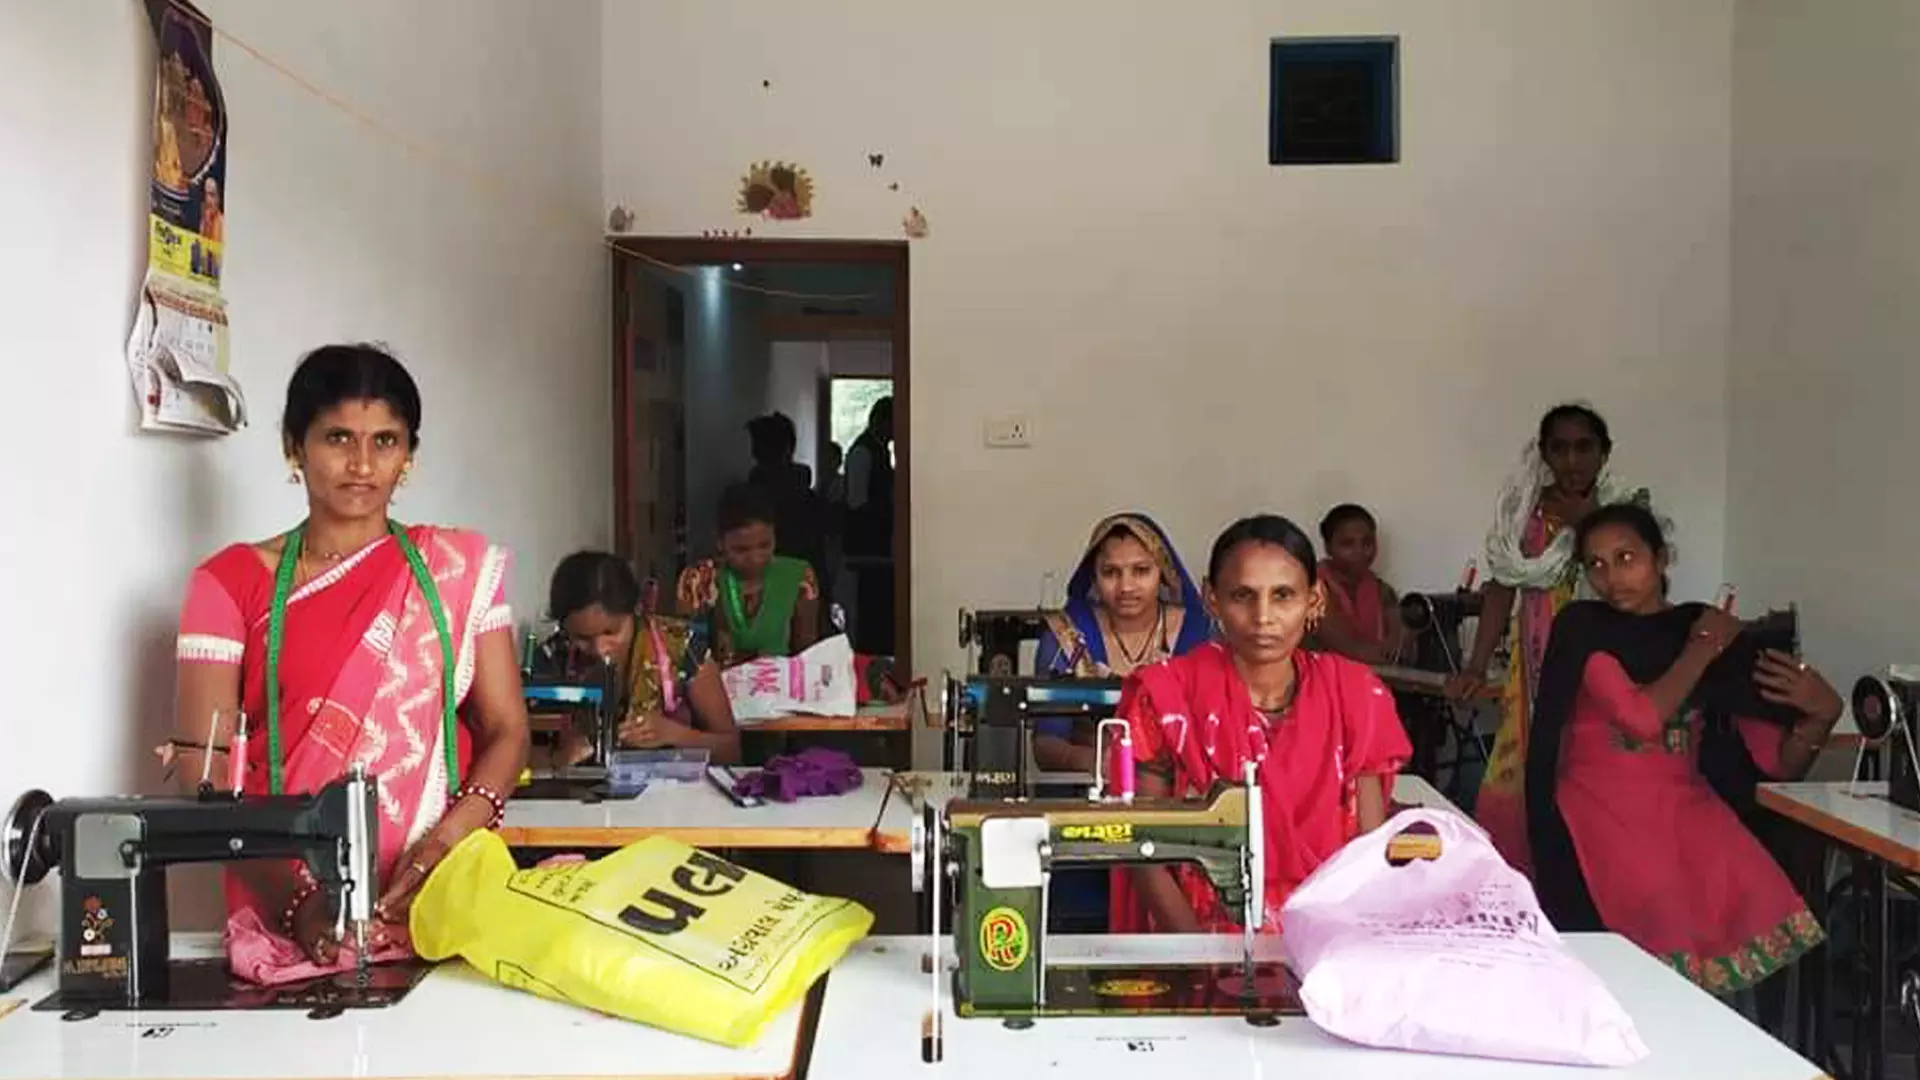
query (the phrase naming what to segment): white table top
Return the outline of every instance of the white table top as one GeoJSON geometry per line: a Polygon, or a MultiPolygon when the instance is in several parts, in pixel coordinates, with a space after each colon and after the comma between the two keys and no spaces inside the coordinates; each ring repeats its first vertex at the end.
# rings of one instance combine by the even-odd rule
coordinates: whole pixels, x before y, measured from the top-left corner
{"type": "MultiPolygon", "coordinates": [[[[1028,1031],[1011,1031],[994,1019],[959,1019],[944,996],[944,1062],[937,1067],[922,1064],[920,1036],[932,979],[919,968],[927,947],[925,938],[872,938],[860,944],[829,974],[809,1074],[839,1080],[883,1080],[916,1076],[1008,1080],[1029,1075],[1097,1076],[1104,1080],[1140,1080],[1317,1077],[1393,1080],[1580,1078],[1584,1080],[1694,1080],[1701,1077],[1739,1077],[1743,1080],[1812,1080],[1821,1071],[1628,942],[1614,935],[1568,935],[1572,950],[1606,982],[1633,1018],[1651,1054],[1634,1069],[1602,1070],[1384,1051],[1360,1047],[1325,1035],[1304,1018],[1285,1018],[1277,1028],[1254,1028],[1238,1017],[1200,1018],[1149,1017],[1041,1019],[1028,1031]]],[[[1117,963],[1238,958],[1240,943],[1236,937],[1201,939],[1170,936],[1051,937],[1047,945],[1054,960],[1083,959],[1097,942],[1100,959],[1117,963]]]]}
{"type": "Polygon", "coordinates": [[[889,787],[889,770],[868,767],[860,787],[843,795],[803,798],[791,803],[771,802],[757,808],[740,808],[707,781],[653,784],[635,798],[588,803],[562,800],[530,799],[509,801],[501,833],[510,845],[518,847],[619,847],[651,835],[668,835],[694,846],[746,848],[868,848],[889,787]]]}
{"type": "MultiPolygon", "coordinates": [[[[0,999],[0,1010],[19,999],[29,1003],[0,1018],[0,1080],[189,1080],[193,1078],[268,1080],[431,1080],[444,1077],[510,1078],[785,1078],[796,1068],[804,1002],[772,1022],[755,1047],[735,1050],[500,987],[460,962],[440,966],[398,1004],[385,1009],[353,1010],[329,1020],[312,1020],[302,1011],[106,1012],[78,1024],[30,1008],[54,987],[51,971],[44,971],[0,999]]],[[[213,935],[177,936],[176,955],[216,955],[217,940],[213,935]]]]}
{"type": "Polygon", "coordinates": [[[1762,783],[1756,793],[1759,804],[1822,834],[1909,871],[1920,873],[1920,815],[1889,802],[1886,782],[1834,782],[1762,783]]]}

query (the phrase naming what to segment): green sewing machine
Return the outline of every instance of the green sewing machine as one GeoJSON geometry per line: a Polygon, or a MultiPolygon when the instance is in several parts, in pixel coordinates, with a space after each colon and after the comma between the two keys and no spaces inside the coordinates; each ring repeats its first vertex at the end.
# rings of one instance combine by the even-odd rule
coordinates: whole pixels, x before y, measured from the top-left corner
{"type": "Polygon", "coordinates": [[[926,806],[913,849],[915,888],[932,891],[934,994],[939,997],[944,972],[941,890],[953,890],[952,941],[958,962],[951,985],[959,1017],[998,1016],[1014,1027],[1028,1026],[1035,1017],[1107,1015],[1243,1015],[1263,1025],[1299,1008],[1292,979],[1277,964],[1255,968],[1252,940],[1264,914],[1261,807],[1257,776],[1250,766],[1239,786],[1221,783],[1201,799],[1134,799],[1129,744],[1120,721],[1107,721],[1100,727],[1121,726],[1117,795],[1107,793],[1099,773],[1087,798],[964,800],[926,806]],[[1242,961],[1118,965],[1111,962],[1049,963],[1046,934],[1050,879],[1059,867],[1197,864],[1228,909],[1242,911],[1242,961]]]}

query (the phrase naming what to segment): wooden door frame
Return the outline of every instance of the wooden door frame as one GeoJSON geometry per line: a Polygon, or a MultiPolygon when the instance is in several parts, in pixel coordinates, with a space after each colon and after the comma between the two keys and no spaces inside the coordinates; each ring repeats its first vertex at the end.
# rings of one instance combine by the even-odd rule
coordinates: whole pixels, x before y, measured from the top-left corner
{"type": "Polygon", "coordinates": [[[611,236],[612,286],[615,310],[612,347],[615,469],[614,489],[616,532],[623,551],[632,540],[629,463],[631,443],[638,435],[628,402],[631,335],[625,293],[638,262],[676,266],[731,263],[832,263],[887,264],[893,269],[894,291],[890,339],[894,405],[895,473],[894,557],[895,575],[895,659],[900,670],[912,673],[912,549],[911,476],[913,443],[911,437],[910,293],[908,243],[902,241],[719,239],[683,237],[611,236]]]}

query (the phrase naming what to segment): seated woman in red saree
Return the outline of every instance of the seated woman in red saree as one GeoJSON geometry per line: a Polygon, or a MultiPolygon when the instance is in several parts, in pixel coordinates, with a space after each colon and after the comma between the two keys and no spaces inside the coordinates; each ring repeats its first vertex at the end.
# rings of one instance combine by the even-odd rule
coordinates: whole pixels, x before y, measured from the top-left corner
{"type": "Polygon", "coordinates": [[[1841,713],[1841,700],[1820,674],[1786,654],[1739,647],[1721,657],[1741,631],[1737,619],[1701,603],[1669,607],[1665,594],[1666,543],[1655,516],[1639,505],[1619,504],[1596,510],[1577,527],[1577,549],[1599,601],[1575,601],[1556,617],[1545,653],[1524,777],[1536,890],[1548,918],[1562,931],[1617,931],[1714,994],[1732,994],[1765,979],[1821,940],[1822,932],[1791,883],[1701,771],[1698,752],[1706,719],[1730,718],[1759,770],[1779,779],[1803,775],[1841,713]]]}
{"type": "MultiPolygon", "coordinates": [[[[244,794],[310,793],[360,765],[378,779],[380,895],[370,949],[374,963],[412,956],[405,919],[412,896],[440,858],[468,833],[497,823],[525,759],[527,725],[506,597],[507,554],[477,534],[428,526],[399,527],[386,517],[393,490],[406,479],[421,424],[419,391],[398,361],[369,346],[328,346],[306,356],[290,381],[282,431],[294,481],[305,485],[309,513],[301,526],[264,543],[231,545],[192,574],[177,641],[179,678],[175,737],[164,750],[188,785],[197,784],[209,755],[216,779],[239,774],[244,794]]],[[[297,863],[264,861],[233,864],[226,874],[226,948],[235,975],[258,984],[286,982],[353,967],[352,946],[334,940],[327,897],[297,863]]]]}
{"type": "MultiPolygon", "coordinates": [[[[1288,520],[1271,515],[1238,521],[1215,541],[1208,568],[1205,603],[1221,625],[1221,640],[1136,672],[1128,679],[1118,714],[1129,723],[1138,768],[1138,791],[1145,796],[1198,797],[1217,780],[1238,782],[1248,761],[1258,765],[1266,855],[1264,931],[1278,931],[1280,907],[1303,879],[1353,837],[1384,822],[1391,780],[1411,751],[1390,695],[1368,668],[1347,658],[1304,650],[1301,641],[1323,614],[1326,604],[1310,539],[1288,520]]],[[[1225,932],[1239,928],[1240,913],[1226,910],[1197,867],[1132,867],[1114,872],[1110,927],[1113,932],[1225,932]]]]}

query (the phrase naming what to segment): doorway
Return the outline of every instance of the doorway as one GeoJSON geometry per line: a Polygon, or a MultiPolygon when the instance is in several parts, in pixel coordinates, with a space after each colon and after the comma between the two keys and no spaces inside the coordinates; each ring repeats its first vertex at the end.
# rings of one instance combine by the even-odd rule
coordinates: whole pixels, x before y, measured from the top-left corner
{"type": "Polygon", "coordinates": [[[857,651],[894,656],[899,670],[911,673],[910,375],[907,244],[882,242],[736,240],[627,237],[614,240],[612,346],[616,546],[669,600],[679,571],[714,551],[717,494],[765,468],[754,459],[746,424],[777,415],[794,436],[792,472],[805,476],[826,512],[830,541],[814,556],[828,611],[852,637],[857,651]]]}

